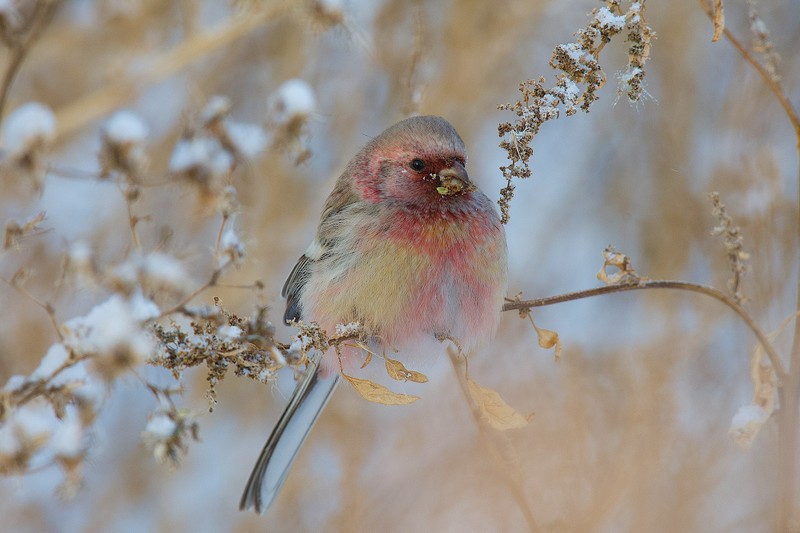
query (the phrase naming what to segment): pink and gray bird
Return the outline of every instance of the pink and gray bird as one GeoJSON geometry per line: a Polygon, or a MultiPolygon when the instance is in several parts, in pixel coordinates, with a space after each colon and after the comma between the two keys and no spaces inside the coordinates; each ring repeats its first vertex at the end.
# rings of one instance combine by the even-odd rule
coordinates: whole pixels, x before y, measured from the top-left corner
{"type": "MultiPolygon", "coordinates": [[[[316,237],[292,270],[281,292],[288,302],[283,321],[314,321],[331,333],[338,324],[359,323],[381,349],[402,352],[426,342],[447,337],[456,339],[468,352],[492,337],[497,328],[507,284],[507,249],[504,231],[492,202],[474,185],[467,174],[465,144],[450,123],[437,116],[419,116],[400,121],[369,142],[348,164],[325,203],[316,237]]],[[[335,352],[310,355],[310,365],[264,447],[251,474],[240,502],[240,509],[264,513],[275,498],[302,443],[340,380],[335,352]]],[[[356,358],[355,351],[348,351],[344,358],[356,358]]]]}

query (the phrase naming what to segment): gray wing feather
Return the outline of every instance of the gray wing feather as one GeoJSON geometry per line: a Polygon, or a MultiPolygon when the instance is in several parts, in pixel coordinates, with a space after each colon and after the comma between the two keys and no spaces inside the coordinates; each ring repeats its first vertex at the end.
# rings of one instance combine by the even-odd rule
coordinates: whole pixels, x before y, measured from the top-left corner
{"type": "Polygon", "coordinates": [[[283,319],[285,324],[290,324],[293,320],[298,321],[301,319],[302,311],[300,303],[300,297],[304,286],[308,277],[312,260],[305,255],[301,256],[289,275],[281,290],[281,296],[287,299],[287,304],[283,319]]]}

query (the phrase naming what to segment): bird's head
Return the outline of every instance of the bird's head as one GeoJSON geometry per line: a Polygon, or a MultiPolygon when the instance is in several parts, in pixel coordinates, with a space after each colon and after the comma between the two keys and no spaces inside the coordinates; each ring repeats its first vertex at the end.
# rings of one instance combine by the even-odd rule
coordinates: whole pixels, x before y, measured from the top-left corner
{"type": "Polygon", "coordinates": [[[357,166],[354,170],[356,191],[365,199],[375,201],[391,201],[411,205],[425,205],[456,201],[477,189],[470,180],[466,168],[466,156],[464,143],[451,124],[442,118],[434,116],[419,116],[406,119],[390,127],[368,144],[355,160],[357,166]]]}

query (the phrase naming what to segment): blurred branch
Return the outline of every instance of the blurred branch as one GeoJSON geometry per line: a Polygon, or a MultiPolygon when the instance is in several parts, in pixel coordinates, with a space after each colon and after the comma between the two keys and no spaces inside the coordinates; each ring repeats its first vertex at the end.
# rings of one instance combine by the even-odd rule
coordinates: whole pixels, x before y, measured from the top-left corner
{"type": "Polygon", "coordinates": [[[290,9],[291,4],[287,2],[280,2],[275,5],[240,16],[202,32],[194,34],[170,50],[162,54],[140,69],[132,69],[127,76],[122,76],[116,80],[66,105],[56,112],[60,135],[68,135],[78,130],[88,123],[103,117],[137,96],[142,90],[175,74],[192,63],[206,57],[211,53],[240,39],[262,26],[266,22],[278,17],[290,9]]]}
{"type": "Polygon", "coordinates": [[[32,13],[24,26],[10,43],[11,56],[0,83],[0,121],[2,121],[4,111],[11,85],[24,60],[32,46],[51,19],[59,3],[57,0],[42,0],[37,2],[32,13]]]}
{"type": "MultiPolygon", "coordinates": [[[[791,527],[796,504],[798,449],[798,418],[800,418],[800,321],[796,320],[788,373],[780,381],[785,385],[778,388],[780,404],[778,423],[779,434],[778,439],[777,494],[777,530],[788,531],[791,527]]],[[[798,183],[800,183],[800,120],[796,110],[782,88],[778,77],[774,75],[751,54],[739,40],[728,29],[724,29],[723,34],[745,60],[756,70],[782,107],[794,130],[798,157],[798,183]]],[[[707,1],[699,0],[706,14],[713,19],[713,15],[707,1]]],[[[796,310],[800,311],[800,273],[797,280],[797,295],[796,310]]],[[[798,239],[800,237],[800,213],[797,222],[798,239]]]]}
{"type": "MultiPolygon", "coordinates": [[[[721,31],[728,41],[735,47],[742,57],[745,60],[756,70],[783,108],[793,127],[797,142],[798,153],[800,156],[800,119],[794,107],[791,102],[785,94],[781,86],[773,78],[764,66],[759,63],[756,59],[733,34],[729,29],[725,28],[721,31]]],[[[708,4],[705,0],[699,0],[701,5],[708,17],[714,20],[714,14],[708,4]]]]}
{"type": "Polygon", "coordinates": [[[748,312],[732,298],[717,289],[708,286],[681,281],[667,280],[641,280],[637,282],[613,285],[532,300],[508,301],[503,306],[503,311],[527,311],[535,307],[541,307],[601,295],[634,290],[659,289],[673,289],[689,291],[707,295],[723,303],[735,312],[748,326],[755,335],[767,354],[779,380],[779,386],[786,376],[786,370],[777,353],[768,338],[758,326],[748,312]]]}

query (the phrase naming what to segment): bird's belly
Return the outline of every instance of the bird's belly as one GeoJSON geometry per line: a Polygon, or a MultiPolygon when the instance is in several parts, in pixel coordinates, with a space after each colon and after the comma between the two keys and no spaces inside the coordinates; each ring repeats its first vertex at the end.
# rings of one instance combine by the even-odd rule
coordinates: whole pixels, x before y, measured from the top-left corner
{"type": "Polygon", "coordinates": [[[417,247],[387,240],[373,246],[364,253],[356,254],[339,264],[339,269],[327,269],[326,273],[312,276],[307,289],[309,318],[318,322],[329,331],[339,324],[359,320],[370,334],[378,337],[386,347],[399,350],[426,337],[451,336],[469,349],[493,334],[500,316],[505,274],[495,267],[500,250],[490,247],[489,256],[478,257],[479,249],[471,253],[421,253],[417,247]]]}

